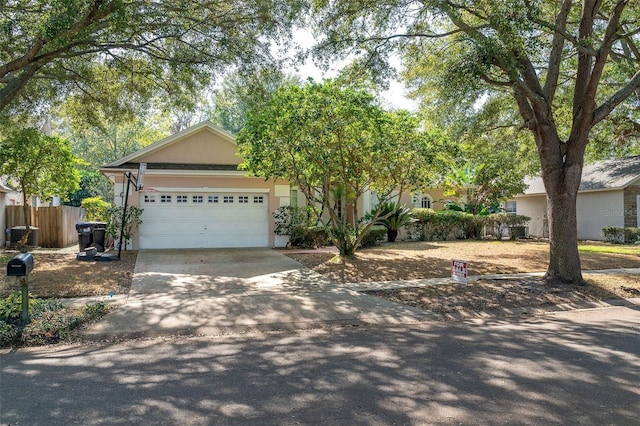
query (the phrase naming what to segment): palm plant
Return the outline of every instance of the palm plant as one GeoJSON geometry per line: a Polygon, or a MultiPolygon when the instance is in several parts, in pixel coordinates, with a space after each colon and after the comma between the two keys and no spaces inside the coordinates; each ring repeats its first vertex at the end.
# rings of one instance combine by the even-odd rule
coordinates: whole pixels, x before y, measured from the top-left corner
{"type": "Polygon", "coordinates": [[[383,226],[387,229],[387,238],[389,242],[395,242],[400,228],[416,221],[412,215],[411,210],[404,205],[399,205],[394,202],[388,202],[379,207],[380,214],[376,223],[383,226]]]}

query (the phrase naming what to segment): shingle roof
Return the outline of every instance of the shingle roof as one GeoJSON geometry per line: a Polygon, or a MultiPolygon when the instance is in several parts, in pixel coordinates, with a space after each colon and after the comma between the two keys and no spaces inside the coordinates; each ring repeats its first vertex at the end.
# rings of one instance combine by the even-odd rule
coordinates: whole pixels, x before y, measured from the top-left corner
{"type": "MultiPolygon", "coordinates": [[[[633,183],[640,178],[640,156],[620,159],[600,161],[584,167],[579,191],[591,191],[611,189],[622,189],[633,183]]],[[[527,178],[524,183],[529,187],[524,191],[524,195],[545,194],[545,189],[541,177],[527,178]]]]}

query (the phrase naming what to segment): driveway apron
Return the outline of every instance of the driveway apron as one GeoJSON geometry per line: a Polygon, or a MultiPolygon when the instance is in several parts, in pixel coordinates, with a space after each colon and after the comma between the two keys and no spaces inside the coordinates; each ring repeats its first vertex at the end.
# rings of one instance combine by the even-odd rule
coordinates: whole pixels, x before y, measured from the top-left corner
{"type": "Polygon", "coordinates": [[[178,334],[209,334],[239,332],[254,330],[286,330],[322,327],[333,324],[341,325],[390,324],[421,321],[432,317],[428,312],[359,293],[348,288],[337,286],[327,279],[275,250],[267,249],[231,249],[183,250],[145,250],[139,252],[130,292],[125,304],[84,332],[87,338],[149,337],[178,334]]]}

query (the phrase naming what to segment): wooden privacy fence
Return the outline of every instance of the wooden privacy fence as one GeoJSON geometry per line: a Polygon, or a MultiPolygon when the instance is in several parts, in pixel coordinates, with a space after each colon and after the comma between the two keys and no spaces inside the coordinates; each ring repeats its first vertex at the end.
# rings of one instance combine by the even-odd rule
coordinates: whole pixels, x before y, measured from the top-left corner
{"type": "MultiPolygon", "coordinates": [[[[49,207],[31,207],[31,226],[39,228],[39,240],[38,245],[42,247],[53,248],[64,248],[78,243],[78,235],[75,226],[77,222],[82,221],[84,214],[84,209],[79,207],[65,206],[53,206],[49,207]]],[[[23,218],[23,206],[6,206],[6,228],[11,229],[12,227],[25,225],[23,218]]]]}

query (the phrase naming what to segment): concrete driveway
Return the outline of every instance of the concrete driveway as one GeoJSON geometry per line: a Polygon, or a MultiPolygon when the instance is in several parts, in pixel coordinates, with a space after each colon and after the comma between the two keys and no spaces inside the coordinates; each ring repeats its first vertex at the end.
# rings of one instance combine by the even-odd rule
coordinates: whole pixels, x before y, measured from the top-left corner
{"type": "Polygon", "coordinates": [[[131,289],[125,305],[84,332],[85,336],[91,338],[108,338],[186,334],[211,334],[257,330],[283,330],[313,328],[334,324],[393,324],[420,321],[431,317],[425,311],[397,304],[336,286],[328,280],[275,250],[267,249],[213,249],[209,250],[148,250],[139,252],[131,289]]]}

